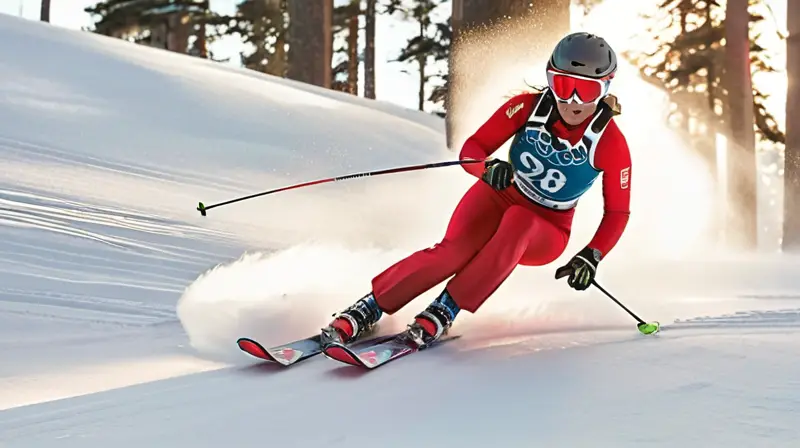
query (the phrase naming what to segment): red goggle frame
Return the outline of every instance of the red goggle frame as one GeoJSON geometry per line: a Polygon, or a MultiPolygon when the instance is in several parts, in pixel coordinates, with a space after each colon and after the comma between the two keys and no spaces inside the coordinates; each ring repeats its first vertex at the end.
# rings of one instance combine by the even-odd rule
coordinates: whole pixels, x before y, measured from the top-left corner
{"type": "Polygon", "coordinates": [[[608,92],[613,74],[601,79],[591,78],[581,76],[562,72],[550,68],[547,70],[548,84],[551,90],[558,101],[565,102],[574,102],[579,104],[594,103],[598,103],[608,92]]]}

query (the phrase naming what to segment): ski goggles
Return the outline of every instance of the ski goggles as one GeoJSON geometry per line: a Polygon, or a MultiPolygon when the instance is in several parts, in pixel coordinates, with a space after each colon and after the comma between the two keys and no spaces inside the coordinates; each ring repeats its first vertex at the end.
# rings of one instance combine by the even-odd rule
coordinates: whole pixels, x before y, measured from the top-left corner
{"type": "Polygon", "coordinates": [[[608,93],[613,75],[600,79],[590,78],[577,75],[560,72],[553,69],[547,69],[548,86],[558,101],[567,103],[574,102],[578,104],[597,103],[608,93]]]}

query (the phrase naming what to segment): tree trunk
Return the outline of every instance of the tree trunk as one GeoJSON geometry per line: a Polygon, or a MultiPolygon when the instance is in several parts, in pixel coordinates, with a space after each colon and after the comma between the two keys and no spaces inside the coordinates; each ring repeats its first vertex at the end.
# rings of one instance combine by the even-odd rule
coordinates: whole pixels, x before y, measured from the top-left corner
{"type": "Polygon", "coordinates": [[[274,46],[274,54],[267,56],[268,64],[267,63],[266,73],[281,77],[286,77],[288,64],[287,57],[288,56],[286,46],[288,36],[286,30],[287,21],[284,14],[288,11],[287,0],[268,0],[266,5],[269,16],[272,17],[278,30],[274,46]]]}
{"type": "Polygon", "coordinates": [[[480,108],[482,117],[486,118],[493,107],[499,106],[499,102],[507,92],[497,92],[497,101],[492,103],[476,102],[474,98],[488,94],[485,90],[503,88],[493,80],[499,77],[508,77],[509,63],[516,64],[510,69],[519,73],[519,83],[523,82],[526,68],[545,61],[554,46],[570,29],[570,0],[452,0],[452,16],[453,38],[449,69],[449,88],[445,103],[447,111],[446,120],[447,146],[453,150],[475,130],[475,123],[466,123],[464,117],[469,115],[468,107],[480,108]]]}
{"type": "MultiPolygon", "coordinates": [[[[709,110],[713,112],[715,108],[717,91],[714,85],[716,74],[714,62],[710,62],[707,71],[707,98],[709,110]]],[[[704,26],[708,28],[706,35],[708,40],[706,44],[709,49],[713,44],[713,2],[705,2],[705,19],[704,26]]]]}
{"type": "Polygon", "coordinates": [[[426,62],[424,56],[420,56],[418,59],[420,79],[419,80],[418,103],[418,111],[424,111],[425,99],[426,72],[426,62]]]}
{"type": "MultiPolygon", "coordinates": [[[[424,54],[417,57],[419,69],[418,67],[419,75],[418,98],[418,111],[424,111],[426,78],[426,60],[427,58],[424,54]]],[[[425,38],[425,24],[423,20],[420,20],[419,25],[419,38],[425,38]]]]}
{"type": "Polygon", "coordinates": [[[166,17],[167,27],[166,49],[169,51],[185,54],[187,53],[188,44],[188,40],[191,34],[189,28],[186,24],[186,15],[179,12],[171,13],[166,17]]]}
{"type": "Polygon", "coordinates": [[[281,77],[286,77],[288,66],[287,60],[286,39],[285,34],[281,34],[276,38],[275,51],[267,66],[267,71],[266,73],[281,77]]]}
{"type": "Polygon", "coordinates": [[[360,7],[360,2],[356,0],[351,3],[350,16],[348,20],[348,37],[347,41],[348,57],[348,92],[354,95],[358,95],[359,54],[359,41],[358,37],[359,29],[360,7]]]}
{"type": "Polygon", "coordinates": [[[757,164],[755,153],[755,126],[753,90],[751,73],[748,0],[728,0],[726,8],[725,29],[725,81],[727,92],[728,130],[730,138],[727,147],[727,161],[728,197],[732,206],[728,207],[727,221],[730,231],[728,237],[729,242],[749,250],[756,250],[758,245],[757,164]]]}
{"type": "MultiPolygon", "coordinates": [[[[196,43],[194,44],[197,52],[197,56],[205,59],[208,58],[207,39],[207,34],[206,29],[207,23],[206,14],[204,17],[197,21],[196,43]]],[[[209,0],[205,0],[201,5],[205,14],[209,12],[210,8],[210,4],[209,0]]]]}
{"type": "Polygon", "coordinates": [[[786,135],[784,181],[784,214],[782,248],[786,252],[800,252],[800,128],[791,125],[800,121],[800,3],[796,1],[787,1],[787,27],[789,34],[787,41],[787,63],[788,85],[786,108],[786,135]]]}
{"type": "Polygon", "coordinates": [[[286,47],[287,41],[287,31],[285,31],[287,23],[285,13],[288,11],[287,0],[267,0],[267,7],[270,15],[273,19],[278,30],[274,46],[274,53],[270,58],[268,55],[267,73],[281,77],[286,77],[288,64],[287,57],[288,56],[286,47]]]}
{"type": "Polygon", "coordinates": [[[332,36],[332,22],[333,0],[288,1],[289,16],[290,20],[288,34],[289,53],[288,58],[287,78],[322,87],[331,88],[332,36]]]}
{"type": "Polygon", "coordinates": [[[199,24],[199,27],[196,36],[196,45],[198,56],[205,59],[208,58],[207,35],[205,27],[206,25],[205,20],[199,24]]]}
{"type": "Polygon", "coordinates": [[[375,88],[375,42],[376,0],[366,0],[365,25],[365,39],[364,62],[364,71],[365,75],[364,86],[364,97],[372,99],[376,99],[375,88]]]}
{"type": "Polygon", "coordinates": [[[40,19],[41,21],[48,22],[50,21],[50,0],[42,0],[41,2],[40,19]]]}

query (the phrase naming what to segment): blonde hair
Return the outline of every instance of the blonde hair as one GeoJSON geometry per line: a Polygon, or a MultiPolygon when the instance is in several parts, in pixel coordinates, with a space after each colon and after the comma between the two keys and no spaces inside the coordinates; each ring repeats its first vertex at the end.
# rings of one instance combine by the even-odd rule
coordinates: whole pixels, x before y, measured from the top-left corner
{"type": "Polygon", "coordinates": [[[535,86],[528,84],[526,81],[525,84],[531,89],[515,89],[508,92],[504,97],[505,99],[509,99],[516,96],[523,94],[530,93],[540,94],[544,92],[548,89],[546,86],[535,86]]]}

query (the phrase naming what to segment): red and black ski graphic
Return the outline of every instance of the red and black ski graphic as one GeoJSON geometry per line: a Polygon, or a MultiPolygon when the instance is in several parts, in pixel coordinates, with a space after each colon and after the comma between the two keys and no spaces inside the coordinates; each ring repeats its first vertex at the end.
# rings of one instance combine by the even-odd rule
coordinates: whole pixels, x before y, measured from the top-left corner
{"type": "MultiPolygon", "coordinates": [[[[321,336],[320,334],[285,344],[267,348],[257,341],[251,338],[244,337],[237,339],[237,344],[240,349],[251,356],[287,367],[315,356],[323,352],[323,345],[321,341],[321,336]]],[[[359,347],[365,345],[371,346],[386,341],[395,337],[395,335],[388,335],[365,339],[360,339],[350,342],[346,345],[340,345],[343,347],[359,347]]]]}
{"type": "Polygon", "coordinates": [[[459,338],[460,335],[444,337],[421,349],[407,336],[406,331],[386,338],[382,341],[378,341],[357,347],[333,343],[323,348],[323,353],[330,359],[354,366],[370,369],[374,369],[394,360],[425,349],[459,338]]]}
{"type": "Polygon", "coordinates": [[[237,344],[241,350],[255,357],[285,366],[289,366],[301,361],[322,353],[322,345],[320,341],[320,335],[316,335],[311,337],[302,339],[282,345],[266,348],[257,341],[253,339],[244,337],[237,340],[237,344]]]}

